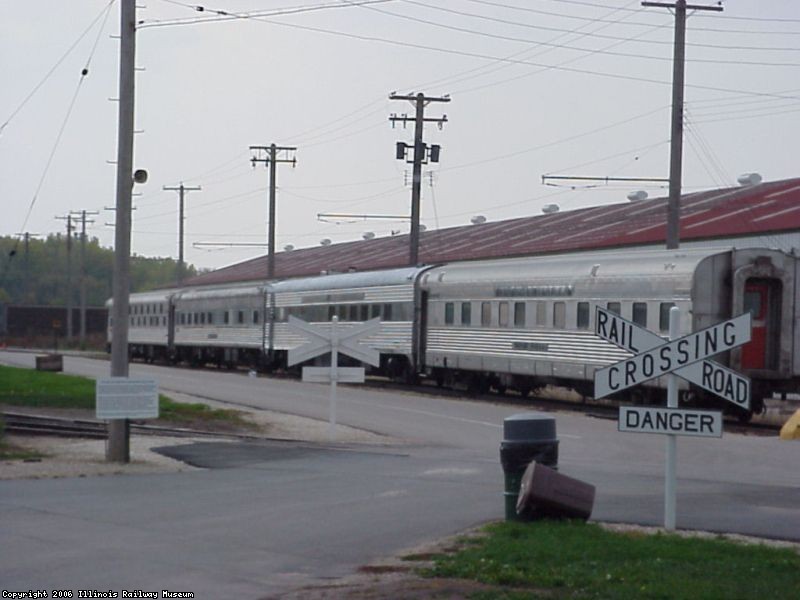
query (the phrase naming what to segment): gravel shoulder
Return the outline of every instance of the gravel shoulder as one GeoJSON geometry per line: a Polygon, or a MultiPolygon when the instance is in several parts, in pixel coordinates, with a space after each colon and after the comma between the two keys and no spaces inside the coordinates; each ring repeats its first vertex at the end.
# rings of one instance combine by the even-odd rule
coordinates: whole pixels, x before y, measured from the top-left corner
{"type": "MultiPolygon", "coordinates": [[[[0,480],[113,475],[129,475],[151,473],[176,473],[196,470],[196,468],[152,451],[157,447],[189,444],[199,441],[231,441],[230,434],[238,433],[227,428],[218,437],[174,437],[163,435],[144,435],[132,432],[130,438],[130,462],[126,464],[106,462],[106,440],[98,440],[7,434],[5,439],[16,447],[35,452],[40,458],[25,460],[0,460],[0,480]]],[[[329,423],[284,413],[242,407],[238,409],[252,426],[238,432],[251,436],[273,439],[326,443],[330,441],[329,423]]],[[[398,444],[398,440],[363,430],[337,425],[335,439],[336,443],[377,445],[398,444]]],[[[14,412],[30,414],[44,414],[65,418],[94,419],[93,411],[75,410],[55,411],[16,407],[8,407],[14,412]]],[[[171,392],[168,396],[177,402],[200,402],[216,408],[230,408],[229,404],[171,392]]]]}

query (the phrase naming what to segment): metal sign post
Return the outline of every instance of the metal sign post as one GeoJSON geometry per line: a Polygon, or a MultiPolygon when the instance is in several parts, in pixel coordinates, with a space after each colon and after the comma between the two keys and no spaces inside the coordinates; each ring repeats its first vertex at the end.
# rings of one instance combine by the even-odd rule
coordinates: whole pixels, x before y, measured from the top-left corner
{"type": "Polygon", "coordinates": [[[708,359],[712,356],[747,343],[751,335],[751,317],[749,313],[679,338],[680,310],[676,307],[670,308],[669,341],[665,342],[661,337],[598,306],[595,321],[595,334],[624,350],[631,352],[634,356],[595,372],[595,398],[600,398],[666,374],[667,380],[667,409],[620,407],[618,429],[622,431],[666,434],[664,521],[665,530],[674,530],[676,525],[676,453],[677,435],[697,435],[711,437],[722,437],[722,414],[718,412],[681,410],[678,406],[678,376],[745,409],[749,409],[751,389],[750,380],[708,359]]]}
{"type": "Polygon", "coordinates": [[[380,365],[380,355],[376,350],[358,343],[360,339],[377,331],[380,327],[380,319],[376,318],[359,325],[341,331],[337,316],[333,316],[330,327],[327,331],[318,326],[314,326],[291,315],[288,322],[290,329],[306,334],[308,339],[306,343],[289,351],[287,365],[290,366],[330,352],[331,356],[331,367],[303,367],[303,382],[330,383],[330,400],[329,437],[331,441],[335,440],[336,423],[337,387],[338,381],[347,382],[364,382],[364,368],[338,368],[338,354],[342,353],[374,366],[380,365]]]}
{"type": "MultiPolygon", "coordinates": [[[[666,530],[673,531],[676,526],[676,484],[677,436],[673,434],[668,434],[666,442],[665,475],[664,526],[666,530]]],[[[678,409],[678,383],[676,375],[671,372],[668,376],[667,401],[667,407],[671,409],[678,409]]],[[[680,308],[674,306],[670,309],[669,320],[669,340],[677,340],[679,333],[680,308]]]]}

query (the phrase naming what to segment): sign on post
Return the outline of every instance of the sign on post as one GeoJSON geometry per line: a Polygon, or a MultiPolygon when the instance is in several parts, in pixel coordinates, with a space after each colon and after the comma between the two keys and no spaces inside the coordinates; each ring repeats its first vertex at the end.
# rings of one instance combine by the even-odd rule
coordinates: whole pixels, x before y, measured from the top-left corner
{"type": "Polygon", "coordinates": [[[117,378],[98,379],[96,383],[96,418],[109,420],[120,419],[139,419],[158,418],[159,414],[158,391],[157,381],[152,379],[137,379],[121,377],[117,378]]]}
{"type": "Polygon", "coordinates": [[[307,342],[297,348],[288,350],[287,364],[290,366],[327,353],[331,354],[331,367],[303,367],[302,379],[307,382],[330,383],[330,422],[329,435],[332,442],[335,438],[336,416],[336,392],[337,382],[363,383],[364,379],[364,368],[339,368],[338,363],[339,352],[376,367],[380,364],[380,355],[376,349],[357,343],[363,338],[377,331],[380,327],[380,319],[376,318],[361,324],[341,330],[336,316],[333,317],[329,328],[315,326],[290,315],[288,323],[290,328],[307,336],[307,342]]]}
{"type": "Polygon", "coordinates": [[[594,333],[618,347],[633,353],[633,357],[604,368],[595,372],[595,397],[600,398],[669,373],[674,374],[745,409],[750,409],[751,380],[707,358],[750,342],[751,320],[749,312],[735,318],[669,342],[657,335],[598,306],[594,333]]]}
{"type": "Polygon", "coordinates": [[[718,411],[684,410],[665,408],[621,406],[619,410],[618,430],[622,432],[651,433],[706,437],[722,437],[723,427],[722,413],[718,411]]]}

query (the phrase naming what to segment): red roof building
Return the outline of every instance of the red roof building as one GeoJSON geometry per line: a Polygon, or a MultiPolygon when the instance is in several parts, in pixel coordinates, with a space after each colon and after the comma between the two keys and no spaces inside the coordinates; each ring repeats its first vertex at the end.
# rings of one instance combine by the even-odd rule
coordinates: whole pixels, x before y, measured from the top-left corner
{"type": "MultiPolygon", "coordinates": [[[[421,232],[419,259],[422,264],[481,259],[533,255],[581,250],[665,244],[667,199],[662,197],[486,223],[421,232]]],[[[800,178],[687,194],[681,200],[680,238],[682,245],[703,242],[737,245],[781,246],[785,250],[800,246],[800,178]]],[[[275,255],[275,272],[278,279],[316,275],[323,271],[336,272],[375,270],[407,266],[409,258],[409,235],[399,235],[282,252],[275,255]]],[[[267,257],[263,256],[200,275],[186,281],[186,285],[209,285],[266,279],[267,257]]]]}

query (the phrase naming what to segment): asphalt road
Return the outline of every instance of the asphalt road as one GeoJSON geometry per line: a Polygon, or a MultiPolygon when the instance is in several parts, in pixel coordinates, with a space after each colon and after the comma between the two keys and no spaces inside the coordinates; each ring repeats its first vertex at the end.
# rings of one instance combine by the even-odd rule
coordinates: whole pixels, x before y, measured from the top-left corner
{"type": "MultiPolygon", "coordinates": [[[[339,386],[338,422],[392,436],[398,443],[382,447],[265,442],[241,444],[207,443],[181,448],[181,458],[208,469],[175,475],[153,475],[0,482],[0,570],[3,589],[173,590],[194,592],[197,598],[260,598],[305,584],[347,574],[371,560],[503,516],[503,476],[498,453],[504,418],[522,410],[506,405],[339,386]]],[[[800,472],[796,467],[800,445],[780,439],[729,434],[720,439],[678,438],[678,527],[733,532],[800,541],[800,472]]],[[[614,422],[570,413],[556,413],[561,472],[590,482],[598,488],[593,519],[659,525],[663,519],[663,461],[665,441],[661,436],[618,433],[614,422]]],[[[252,378],[236,373],[180,369],[134,364],[130,375],[157,377],[162,389],[328,420],[328,388],[296,381],[252,378]]],[[[109,363],[65,356],[65,370],[90,376],[108,376],[109,363]]],[[[32,365],[33,355],[1,352],[0,362],[32,365]]]]}

